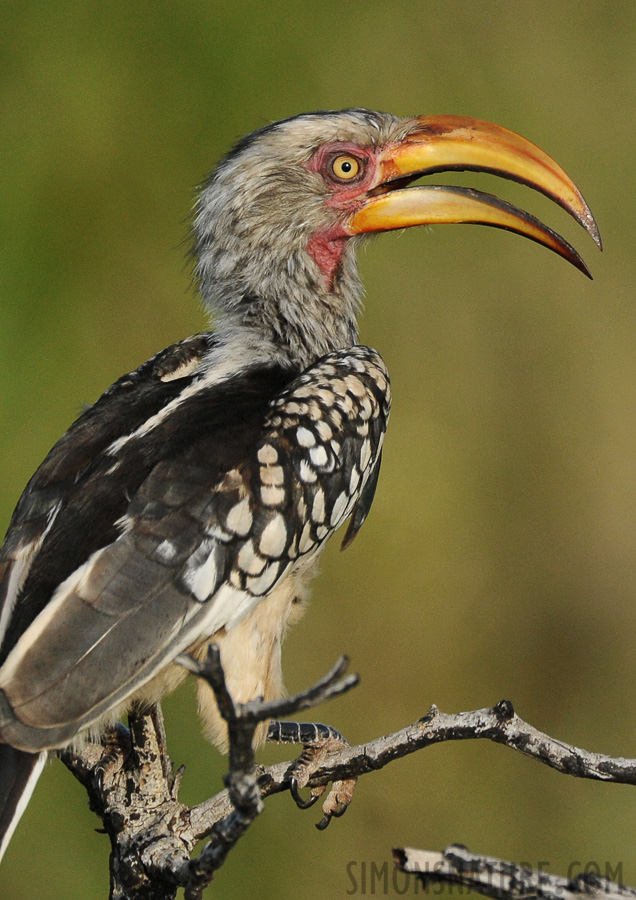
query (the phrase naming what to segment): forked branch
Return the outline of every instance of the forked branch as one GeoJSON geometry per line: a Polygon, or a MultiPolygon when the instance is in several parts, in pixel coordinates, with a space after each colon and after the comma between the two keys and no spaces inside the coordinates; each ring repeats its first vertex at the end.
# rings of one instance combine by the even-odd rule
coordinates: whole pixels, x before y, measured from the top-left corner
{"type": "MultiPolygon", "coordinates": [[[[184,655],[178,661],[211,684],[222,716],[228,724],[229,764],[225,790],[191,809],[176,799],[182,770],[174,773],[166,749],[160,710],[138,711],[130,716],[131,733],[121,727],[111,735],[105,745],[86,744],[80,752],[62,752],[63,761],[88,790],[91,808],[101,817],[111,841],[111,900],[173,900],[179,887],[185,888],[187,900],[197,900],[231,850],[261,811],[265,797],[294,787],[296,767],[294,760],[266,767],[255,766],[252,738],[259,723],[310,708],[353,687],[358,682],[355,675],[344,676],[347,661],[342,659],[327,676],[307,691],[278,701],[234,704],[226,686],[218,650],[213,647],[204,664],[184,655]],[[198,841],[208,838],[208,843],[197,860],[190,857],[198,841]]],[[[304,783],[314,790],[329,783],[351,780],[431,745],[454,740],[484,739],[503,744],[556,770],[577,777],[631,784],[636,783],[636,761],[594,753],[572,746],[541,732],[518,717],[509,701],[501,701],[495,707],[449,715],[433,706],[423,718],[397,732],[357,746],[340,745],[312,759],[304,783]]]]}
{"type": "MultiPolygon", "coordinates": [[[[167,751],[162,716],[158,706],[150,711],[134,710],[130,715],[130,731],[120,726],[106,736],[103,744],[87,743],[78,751],[65,750],[59,754],[64,763],[88,791],[90,808],[99,815],[111,841],[111,900],[174,900],[178,888],[184,888],[186,900],[198,900],[231,849],[262,810],[261,769],[254,766],[253,735],[261,722],[312,707],[353,688],[358,680],[357,675],[344,675],[348,662],[343,657],[325,677],[306,691],[278,701],[234,704],[226,685],[218,649],[213,645],[204,664],[184,655],[178,661],[211,684],[222,716],[228,725],[229,771],[225,778],[227,789],[193,810],[178,801],[177,793],[183,770],[174,773],[167,751]],[[210,839],[199,857],[193,860],[189,857],[200,839],[210,839]]],[[[292,775],[288,774],[277,790],[290,786],[292,775]]],[[[284,764],[287,772],[293,772],[293,762],[284,764]]]]}
{"type": "Polygon", "coordinates": [[[188,865],[186,900],[197,900],[231,850],[263,809],[262,795],[258,784],[253,745],[256,730],[260,723],[312,707],[349,690],[358,683],[357,675],[344,676],[348,663],[346,658],[341,658],[327,675],[311,688],[295,696],[267,702],[258,699],[245,704],[235,704],[227,688],[218,645],[209,646],[207,659],[202,664],[190,656],[181,656],[176,660],[208,683],[214,692],[219,710],[228,727],[229,770],[225,778],[230,809],[209,828],[205,827],[205,834],[210,840],[198,858],[188,865]]]}

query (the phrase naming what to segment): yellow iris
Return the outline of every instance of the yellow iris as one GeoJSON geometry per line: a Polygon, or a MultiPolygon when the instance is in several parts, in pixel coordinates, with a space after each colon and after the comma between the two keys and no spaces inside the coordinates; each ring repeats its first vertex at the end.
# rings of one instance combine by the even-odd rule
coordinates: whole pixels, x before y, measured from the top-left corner
{"type": "Polygon", "coordinates": [[[353,156],[344,154],[334,158],[332,165],[332,172],[338,179],[345,180],[350,180],[356,177],[360,171],[360,161],[353,156]]]}

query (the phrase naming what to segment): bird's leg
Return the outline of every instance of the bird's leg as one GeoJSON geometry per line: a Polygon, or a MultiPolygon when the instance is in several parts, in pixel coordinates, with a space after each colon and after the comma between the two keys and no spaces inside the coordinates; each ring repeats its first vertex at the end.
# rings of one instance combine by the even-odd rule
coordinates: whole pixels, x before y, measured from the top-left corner
{"type": "Polygon", "coordinates": [[[103,753],[94,770],[101,791],[104,786],[104,782],[107,774],[119,772],[130,756],[133,747],[131,731],[118,721],[102,736],[103,753]]]}
{"type": "MultiPolygon", "coordinates": [[[[282,722],[275,717],[292,714],[344,693],[358,684],[358,675],[352,674],[343,677],[348,665],[347,657],[341,657],[331,671],[310,688],[294,696],[267,701],[260,698],[235,705],[227,688],[218,645],[213,643],[208,646],[206,659],[203,663],[188,654],[181,654],[175,661],[203,679],[213,690],[219,712],[227,724],[230,762],[230,771],[252,770],[254,765],[253,755],[254,735],[259,724],[268,722],[267,741],[304,744],[303,753],[290,767],[290,789],[297,803],[302,807],[312,805],[315,800],[303,801],[299,796],[299,789],[305,786],[321,763],[333,752],[347,745],[347,741],[334,729],[322,724],[282,722]]],[[[322,830],[327,827],[331,818],[341,816],[351,801],[356,779],[335,781],[323,806],[323,818],[317,827],[322,830]]],[[[324,793],[324,787],[311,788],[316,799],[324,793]]]]}
{"type": "MultiPolygon", "coordinates": [[[[102,736],[103,753],[94,770],[102,788],[107,774],[117,774],[129,760],[136,747],[143,747],[146,740],[146,732],[148,728],[154,729],[159,752],[164,766],[169,764],[166,748],[166,738],[161,707],[157,704],[147,708],[135,703],[129,711],[129,729],[120,722],[115,722],[102,736]]],[[[163,774],[168,782],[172,776],[172,771],[166,769],[163,774]]]]}
{"type": "MultiPolygon", "coordinates": [[[[307,784],[315,768],[327,758],[329,753],[349,745],[346,740],[335,728],[319,723],[303,723],[283,721],[271,721],[268,727],[267,740],[272,742],[302,744],[303,750],[300,756],[292,764],[290,772],[290,792],[299,809],[308,809],[324,794],[326,784],[312,788],[309,798],[303,799],[300,795],[300,789],[307,784]]],[[[318,830],[324,830],[332,819],[343,815],[352,799],[357,778],[334,781],[323,805],[323,818],[317,825],[318,830]]]]}

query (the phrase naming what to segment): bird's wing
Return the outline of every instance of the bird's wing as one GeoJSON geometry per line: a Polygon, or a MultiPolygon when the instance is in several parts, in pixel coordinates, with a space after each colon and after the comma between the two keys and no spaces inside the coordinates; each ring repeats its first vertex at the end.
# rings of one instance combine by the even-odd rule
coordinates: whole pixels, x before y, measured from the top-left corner
{"type": "Polygon", "coordinates": [[[108,444],[87,469],[39,547],[15,608],[35,597],[40,611],[12,646],[0,674],[0,734],[5,741],[29,751],[62,745],[133,693],[184,649],[239,621],[292,567],[302,564],[353,511],[377,465],[390,407],[387,371],[374,350],[356,347],[329,355],[289,383],[289,372],[276,368],[254,369],[221,383],[198,381],[131,433],[108,444]],[[101,528],[111,539],[86,552],[83,537],[75,532],[93,516],[103,516],[98,504],[111,493],[125,493],[134,480],[129,472],[141,468],[146,473],[126,508],[101,528]],[[52,586],[47,564],[60,554],[75,558],[75,566],[52,586]]]}
{"type": "Polygon", "coordinates": [[[193,371],[215,342],[212,334],[199,334],[159,352],[135,371],[120,378],[92,406],[88,407],[51,450],[26,487],[13,514],[0,554],[0,665],[4,661],[19,637],[48,602],[55,589],[90,553],[115,539],[114,522],[125,510],[132,495],[150,469],[129,470],[131,483],[114,487],[109,480],[102,480],[103,488],[92,504],[78,502],[78,498],[99,458],[112,443],[138,428],[150,417],[162,409],[190,385],[193,371]],[[29,590],[24,588],[29,576],[33,576],[29,590]]]}

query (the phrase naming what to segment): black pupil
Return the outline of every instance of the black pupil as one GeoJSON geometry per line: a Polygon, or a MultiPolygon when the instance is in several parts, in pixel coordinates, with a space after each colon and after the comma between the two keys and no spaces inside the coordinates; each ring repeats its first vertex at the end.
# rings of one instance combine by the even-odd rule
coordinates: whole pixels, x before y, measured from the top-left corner
{"type": "Polygon", "coordinates": [[[351,161],[343,161],[341,165],[341,169],[343,173],[349,173],[351,172],[353,167],[351,161]]]}

